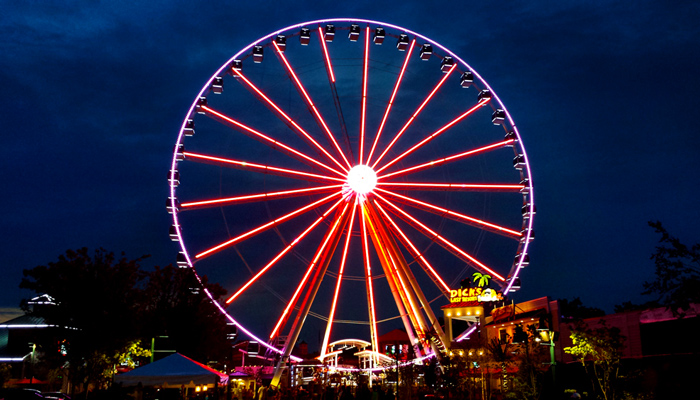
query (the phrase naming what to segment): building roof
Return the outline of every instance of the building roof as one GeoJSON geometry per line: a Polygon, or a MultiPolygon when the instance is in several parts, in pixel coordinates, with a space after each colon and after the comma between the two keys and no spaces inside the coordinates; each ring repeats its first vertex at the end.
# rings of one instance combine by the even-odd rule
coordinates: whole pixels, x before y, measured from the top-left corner
{"type": "Polygon", "coordinates": [[[395,329],[383,335],[379,336],[378,341],[379,343],[386,342],[410,342],[408,335],[404,330],[399,329],[395,329]]]}
{"type": "Polygon", "coordinates": [[[19,317],[12,319],[0,324],[0,329],[17,328],[21,328],[44,327],[48,326],[44,318],[33,315],[26,314],[19,317]]]}

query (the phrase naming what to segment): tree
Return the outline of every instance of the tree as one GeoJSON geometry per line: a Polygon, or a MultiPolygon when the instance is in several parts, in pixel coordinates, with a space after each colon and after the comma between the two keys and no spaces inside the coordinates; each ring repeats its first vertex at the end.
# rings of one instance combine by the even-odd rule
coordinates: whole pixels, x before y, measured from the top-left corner
{"type": "MultiPolygon", "coordinates": [[[[230,355],[231,344],[226,339],[226,319],[202,292],[193,292],[190,288],[198,288],[200,284],[190,269],[176,268],[169,265],[165,267],[156,267],[149,275],[145,290],[148,294],[141,303],[141,309],[145,317],[142,326],[144,339],[163,335],[168,336],[170,342],[176,350],[198,360],[207,361],[217,358],[224,354],[230,355]]],[[[226,295],[226,290],[217,284],[209,284],[207,278],[202,276],[202,283],[216,301],[226,295]]]]}
{"type": "Polygon", "coordinates": [[[510,378],[508,375],[507,368],[509,364],[513,362],[513,356],[511,348],[512,344],[512,339],[509,334],[502,338],[497,337],[492,339],[485,347],[490,359],[486,362],[495,366],[501,370],[501,389],[504,393],[510,390],[509,382],[510,378]]]}
{"type": "Polygon", "coordinates": [[[570,322],[579,321],[585,319],[604,316],[606,312],[601,309],[593,307],[584,306],[580,298],[576,297],[572,300],[560,299],[559,302],[560,311],[562,319],[570,322]]]}
{"type": "MultiPolygon", "coordinates": [[[[143,360],[151,355],[142,343],[150,343],[153,337],[163,335],[171,336],[176,350],[201,360],[210,360],[221,354],[230,355],[230,347],[226,339],[226,322],[222,315],[203,293],[194,293],[190,288],[200,288],[200,283],[190,270],[171,267],[155,267],[152,272],[142,271],[140,263],[146,256],[131,261],[99,248],[92,253],[84,248],[59,256],[58,261],[26,270],[20,287],[32,290],[38,294],[49,294],[57,305],[28,308],[25,301],[25,311],[45,319],[48,324],[69,328],[53,331],[38,344],[43,355],[39,365],[47,371],[62,368],[66,363],[71,382],[97,388],[105,387],[109,383],[117,365],[143,360]]],[[[208,284],[206,277],[201,277],[202,286],[217,300],[227,292],[221,286],[208,284]]]]}
{"type": "Polygon", "coordinates": [[[606,400],[614,400],[617,381],[620,369],[620,364],[625,338],[617,327],[610,327],[602,319],[596,328],[591,328],[584,322],[579,321],[571,332],[572,346],[563,348],[565,352],[574,356],[584,367],[588,376],[591,380],[594,391],[599,393],[606,400]]]}
{"type": "Polygon", "coordinates": [[[545,380],[544,376],[549,368],[550,358],[548,350],[548,346],[542,346],[537,339],[539,335],[537,333],[535,324],[531,324],[526,326],[518,325],[515,327],[513,341],[515,349],[514,354],[514,361],[518,368],[513,379],[513,392],[517,394],[518,398],[532,400],[540,399],[545,380]]]}
{"type": "Polygon", "coordinates": [[[59,333],[61,337],[53,337],[40,344],[46,362],[55,368],[68,361],[71,378],[77,383],[100,385],[104,382],[104,370],[98,370],[102,364],[111,369],[121,353],[125,352],[132,342],[139,339],[139,304],[142,294],[140,287],[146,277],[139,264],[146,256],[133,260],[126,259],[123,253],[119,259],[112,253],[100,248],[91,255],[87,248],[69,250],[55,262],[23,271],[24,276],[19,287],[31,290],[39,294],[48,294],[56,300],[53,306],[36,307],[30,311],[25,303],[25,311],[45,319],[48,324],[69,328],[59,333]],[[67,352],[59,352],[56,346],[58,342],[69,343],[67,352]]]}
{"type": "Polygon", "coordinates": [[[678,238],[671,236],[659,221],[654,222],[650,221],[649,225],[658,233],[662,235],[655,252],[651,257],[655,264],[655,277],[653,281],[644,283],[644,295],[656,295],[659,304],[671,310],[677,317],[683,317],[685,313],[693,303],[700,304],[700,242],[689,247],[681,242],[678,238]]]}

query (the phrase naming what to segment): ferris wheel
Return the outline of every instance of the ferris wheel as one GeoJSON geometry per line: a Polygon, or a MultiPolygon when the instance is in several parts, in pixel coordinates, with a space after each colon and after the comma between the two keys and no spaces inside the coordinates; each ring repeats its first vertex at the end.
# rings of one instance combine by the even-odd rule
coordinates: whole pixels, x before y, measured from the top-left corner
{"type": "Polygon", "coordinates": [[[441,352],[452,338],[446,338],[434,311],[466,277],[478,272],[506,294],[520,288],[519,272],[529,264],[528,245],[533,239],[533,189],[528,159],[515,123],[497,95],[476,71],[454,53],[425,36],[391,24],[361,19],[328,19],[293,25],[269,34],[248,45],[223,64],[197,94],[181,126],[168,175],[170,190],[167,206],[173,220],[169,235],[181,245],[177,264],[224,286],[230,294],[224,302],[213,301],[233,325],[278,356],[280,371],[306,328],[318,333],[322,359],[333,341],[351,333],[379,355],[378,337],[393,326],[403,327],[414,345],[415,358],[441,352]]]}

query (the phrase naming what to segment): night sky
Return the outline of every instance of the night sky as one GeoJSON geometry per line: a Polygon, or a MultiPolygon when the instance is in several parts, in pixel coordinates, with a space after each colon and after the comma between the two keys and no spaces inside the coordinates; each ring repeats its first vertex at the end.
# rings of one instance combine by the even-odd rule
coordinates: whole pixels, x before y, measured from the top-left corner
{"type": "Polygon", "coordinates": [[[0,20],[0,115],[2,138],[0,163],[4,184],[0,202],[2,278],[0,282],[0,311],[15,307],[29,294],[18,289],[23,270],[53,261],[68,249],[101,247],[134,258],[151,253],[146,266],[173,264],[178,248],[168,237],[170,218],[164,207],[168,191],[166,176],[178,130],[196,93],[219,66],[251,41],[286,26],[314,19],[348,17],[378,20],[405,27],[438,41],[468,62],[493,87],[516,121],[530,159],[537,205],[531,263],[522,276],[522,289],[513,297],[517,302],[547,295],[553,298],[581,298],[585,304],[611,312],[615,303],[644,301],[642,283],[653,278],[651,255],[658,238],[646,221],[661,220],[671,233],[692,244],[699,241],[698,185],[693,173],[700,169],[700,130],[695,122],[700,104],[700,5],[683,2],[640,1],[631,7],[621,2],[470,2],[458,7],[444,1],[350,2],[341,8],[336,1],[309,2],[307,7],[298,2],[126,2],[31,2],[5,4],[0,20]]]}

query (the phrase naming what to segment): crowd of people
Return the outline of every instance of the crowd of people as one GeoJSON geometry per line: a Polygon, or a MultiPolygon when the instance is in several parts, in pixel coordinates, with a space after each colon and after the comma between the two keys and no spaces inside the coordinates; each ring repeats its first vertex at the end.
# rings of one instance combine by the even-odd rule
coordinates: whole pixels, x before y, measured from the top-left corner
{"type": "Polygon", "coordinates": [[[232,388],[232,400],[394,400],[394,387],[383,387],[376,385],[370,388],[366,385],[357,386],[357,387],[341,385],[323,387],[319,385],[311,385],[307,387],[299,386],[277,388],[269,385],[267,386],[261,385],[255,391],[252,386],[247,388],[243,385],[239,385],[232,388]]]}

